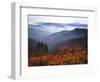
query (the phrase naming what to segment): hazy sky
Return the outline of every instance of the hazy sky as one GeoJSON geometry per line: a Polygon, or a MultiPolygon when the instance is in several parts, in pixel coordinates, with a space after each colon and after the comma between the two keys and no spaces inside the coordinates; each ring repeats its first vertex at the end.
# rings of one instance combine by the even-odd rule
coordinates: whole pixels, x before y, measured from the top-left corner
{"type": "Polygon", "coordinates": [[[87,28],[88,22],[88,18],[85,18],[81,17],[83,18],[77,17],[61,17],[47,16],[29,16],[29,17],[28,21],[29,19],[28,24],[34,25],[33,26],[33,28],[36,28],[42,30],[48,31],[52,33],[54,32],[58,32],[64,30],[72,30],[76,28],[87,28]]]}

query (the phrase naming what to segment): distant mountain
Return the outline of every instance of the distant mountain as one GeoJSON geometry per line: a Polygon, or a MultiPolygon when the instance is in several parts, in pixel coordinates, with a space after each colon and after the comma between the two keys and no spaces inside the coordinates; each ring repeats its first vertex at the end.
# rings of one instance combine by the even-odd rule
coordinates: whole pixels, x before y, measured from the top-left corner
{"type": "MultiPolygon", "coordinates": [[[[61,27],[63,25],[65,26],[65,24],[61,24],[59,23],[60,24],[56,23],[37,23],[39,24],[30,25],[29,23],[28,28],[28,38],[35,40],[37,40],[34,42],[38,41],[42,42],[41,41],[47,44],[49,49],[49,50],[53,48],[55,45],[63,42],[66,41],[73,39],[82,38],[82,37],[86,37],[88,32],[87,28],[77,28],[73,30],[65,30],[58,32],[51,33],[45,29],[49,28],[47,27],[50,26],[55,26],[57,29],[59,25],[61,27]]],[[[81,27],[79,26],[88,27],[84,24],[76,23],[70,23],[66,25],[69,26],[74,26],[81,27]]]]}
{"type": "Polygon", "coordinates": [[[52,34],[48,36],[44,39],[44,42],[47,43],[47,44],[49,48],[50,49],[55,46],[55,45],[60,43],[64,41],[68,41],[68,40],[80,38],[88,36],[87,35],[87,29],[83,29],[77,28],[76,29],[69,31],[63,31],[52,34]]]}
{"type": "Polygon", "coordinates": [[[44,40],[42,39],[50,34],[50,33],[47,32],[42,30],[39,30],[35,28],[28,28],[28,37],[38,41],[44,40]]]}
{"type": "Polygon", "coordinates": [[[66,26],[77,27],[88,27],[88,25],[87,24],[83,24],[79,22],[66,23],[59,23],[47,22],[38,22],[30,25],[33,25],[35,27],[42,27],[47,26],[45,27],[49,26],[62,27],[66,26]]]}
{"type": "Polygon", "coordinates": [[[67,41],[63,41],[57,44],[56,44],[55,48],[60,48],[65,46],[68,47],[74,47],[72,46],[77,45],[81,46],[81,48],[87,49],[87,47],[88,37],[84,36],[86,37],[75,38],[77,39],[72,39],[67,41]]]}
{"type": "Polygon", "coordinates": [[[88,25],[87,24],[83,24],[78,22],[72,22],[74,23],[70,23],[66,24],[66,26],[70,26],[79,27],[88,27],[88,25]]]}

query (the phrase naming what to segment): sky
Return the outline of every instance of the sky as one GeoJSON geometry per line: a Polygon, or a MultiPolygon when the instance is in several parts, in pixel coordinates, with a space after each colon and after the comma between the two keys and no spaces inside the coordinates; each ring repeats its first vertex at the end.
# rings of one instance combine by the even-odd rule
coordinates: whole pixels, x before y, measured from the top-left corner
{"type": "Polygon", "coordinates": [[[32,16],[27,16],[29,17],[28,20],[28,25],[32,25],[32,28],[35,28],[39,30],[44,30],[52,33],[59,32],[65,30],[72,30],[76,28],[87,28],[88,26],[88,18],[86,17],[71,17],[65,16],[67,17],[58,16],[60,17],[54,16],[34,16],[30,15],[32,16]]]}

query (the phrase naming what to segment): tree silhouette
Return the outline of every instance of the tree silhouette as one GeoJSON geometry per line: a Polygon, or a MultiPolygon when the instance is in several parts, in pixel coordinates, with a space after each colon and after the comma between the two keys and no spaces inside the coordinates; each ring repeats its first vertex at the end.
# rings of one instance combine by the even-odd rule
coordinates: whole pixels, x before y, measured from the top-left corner
{"type": "Polygon", "coordinates": [[[48,48],[47,44],[44,44],[45,51],[48,52],[48,48]]]}
{"type": "Polygon", "coordinates": [[[42,42],[37,42],[35,49],[35,52],[38,53],[47,53],[48,52],[48,48],[47,44],[46,44],[42,42]]]}

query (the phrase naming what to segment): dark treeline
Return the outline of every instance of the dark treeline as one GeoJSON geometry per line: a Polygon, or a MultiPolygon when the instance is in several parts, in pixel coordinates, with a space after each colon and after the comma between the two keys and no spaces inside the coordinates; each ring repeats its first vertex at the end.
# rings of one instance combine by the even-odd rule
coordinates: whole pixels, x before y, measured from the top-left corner
{"type": "Polygon", "coordinates": [[[46,44],[42,42],[37,42],[35,49],[35,53],[47,53],[48,52],[48,48],[47,44],[46,44]]]}
{"type": "Polygon", "coordinates": [[[46,43],[45,45],[45,43],[41,41],[37,41],[32,39],[28,39],[28,52],[30,52],[34,54],[47,53],[48,53],[48,47],[46,43]]]}

